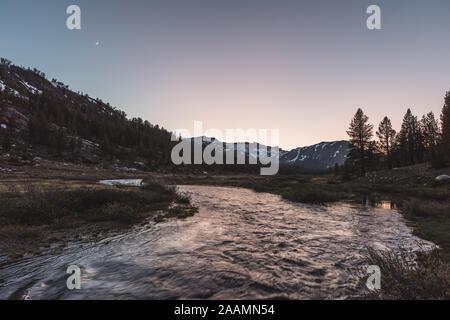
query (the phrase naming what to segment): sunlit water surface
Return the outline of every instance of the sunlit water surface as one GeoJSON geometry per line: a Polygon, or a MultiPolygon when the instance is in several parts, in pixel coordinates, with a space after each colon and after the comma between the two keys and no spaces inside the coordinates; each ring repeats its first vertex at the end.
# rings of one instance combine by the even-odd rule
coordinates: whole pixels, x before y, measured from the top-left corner
{"type": "Polygon", "coordinates": [[[355,272],[363,267],[368,246],[383,249],[395,249],[401,247],[417,248],[418,238],[412,235],[400,214],[386,206],[376,207],[341,203],[325,206],[294,203],[283,200],[278,196],[265,193],[256,193],[248,189],[196,186],[179,186],[180,191],[189,194],[200,210],[195,216],[184,220],[172,220],[157,224],[150,222],[144,227],[137,227],[124,234],[95,243],[80,244],[74,242],[60,254],[28,257],[14,262],[5,263],[4,256],[0,268],[0,299],[257,299],[284,298],[293,299],[356,298],[361,295],[361,289],[357,290],[355,272]],[[82,270],[82,289],[70,291],[66,286],[66,270],[69,265],[78,265],[82,270]]]}

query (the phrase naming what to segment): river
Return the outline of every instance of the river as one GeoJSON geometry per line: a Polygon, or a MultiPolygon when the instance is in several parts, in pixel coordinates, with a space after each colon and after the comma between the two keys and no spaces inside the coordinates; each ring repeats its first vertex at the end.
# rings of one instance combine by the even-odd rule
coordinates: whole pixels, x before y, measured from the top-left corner
{"type": "Polygon", "coordinates": [[[179,190],[190,195],[194,204],[200,208],[196,215],[185,220],[170,220],[157,224],[153,222],[132,229],[123,234],[108,238],[96,243],[71,243],[62,253],[27,257],[0,265],[0,299],[335,299],[356,298],[362,293],[356,287],[355,271],[363,267],[368,247],[394,250],[400,247],[416,248],[421,240],[414,236],[398,211],[383,207],[365,206],[361,204],[338,203],[324,206],[295,203],[283,200],[278,196],[265,193],[256,193],[248,189],[201,186],[179,186],[179,190]],[[66,286],[68,265],[78,265],[81,269],[82,281],[80,290],[68,290],[66,286]]]}

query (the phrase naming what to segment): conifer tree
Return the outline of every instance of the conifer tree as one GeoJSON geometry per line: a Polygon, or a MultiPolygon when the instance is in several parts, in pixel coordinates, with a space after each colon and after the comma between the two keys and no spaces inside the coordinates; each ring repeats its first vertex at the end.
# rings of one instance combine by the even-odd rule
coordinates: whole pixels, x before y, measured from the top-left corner
{"type": "Polygon", "coordinates": [[[446,94],[441,116],[442,130],[442,143],[447,146],[450,146],[450,91],[445,93],[446,94]]]}
{"type": "Polygon", "coordinates": [[[349,128],[347,132],[350,138],[349,142],[350,144],[350,150],[349,157],[353,162],[358,162],[361,169],[362,174],[364,175],[366,171],[367,158],[368,154],[367,154],[369,146],[370,141],[373,135],[373,126],[368,123],[368,117],[366,116],[361,108],[359,108],[351,121],[349,128]]]}
{"type": "Polygon", "coordinates": [[[403,121],[399,135],[399,148],[401,155],[402,161],[404,165],[409,165],[414,164],[421,161],[423,154],[423,146],[422,135],[417,117],[412,114],[411,109],[408,109],[404,117],[403,121]]]}
{"type": "Polygon", "coordinates": [[[441,160],[441,166],[450,165],[450,91],[446,93],[444,103],[441,116],[442,131],[441,142],[439,146],[439,156],[441,160]]]}
{"type": "Polygon", "coordinates": [[[396,135],[396,131],[392,127],[391,120],[386,116],[379,125],[378,130],[376,133],[377,137],[379,138],[381,149],[386,156],[387,163],[391,169],[392,167],[392,148],[394,140],[396,135]]]}
{"type": "Polygon", "coordinates": [[[428,151],[435,147],[439,143],[440,137],[440,130],[438,122],[435,118],[433,111],[423,116],[420,123],[423,136],[424,147],[428,151]]]}

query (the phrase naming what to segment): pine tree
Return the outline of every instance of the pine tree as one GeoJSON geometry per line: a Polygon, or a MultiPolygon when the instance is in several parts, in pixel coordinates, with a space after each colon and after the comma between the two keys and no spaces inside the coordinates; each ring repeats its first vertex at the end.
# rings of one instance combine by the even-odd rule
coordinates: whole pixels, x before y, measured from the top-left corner
{"type": "Polygon", "coordinates": [[[413,115],[410,109],[408,109],[404,117],[400,133],[399,134],[399,148],[403,164],[406,165],[414,164],[421,161],[423,158],[423,141],[422,134],[419,123],[416,116],[413,115]]]}
{"type": "Polygon", "coordinates": [[[377,168],[378,167],[378,163],[380,162],[378,158],[379,152],[379,146],[377,142],[375,141],[369,141],[367,149],[367,167],[373,168],[377,168]]]}
{"type": "Polygon", "coordinates": [[[444,145],[449,146],[450,146],[450,91],[446,92],[445,101],[442,111],[441,117],[442,129],[442,141],[444,145]]]}
{"type": "Polygon", "coordinates": [[[433,111],[423,116],[420,122],[421,129],[423,137],[423,143],[426,153],[429,154],[433,152],[440,140],[440,130],[438,122],[435,118],[433,111]]]}
{"type": "Polygon", "coordinates": [[[402,162],[402,158],[400,140],[400,135],[401,134],[397,133],[394,138],[392,142],[391,151],[392,167],[397,167],[401,166],[402,162]]]}
{"type": "Polygon", "coordinates": [[[377,137],[379,138],[381,149],[386,156],[387,162],[390,168],[392,168],[392,148],[396,134],[396,131],[392,127],[391,120],[386,116],[379,125],[378,131],[376,133],[377,137]]]}
{"type": "Polygon", "coordinates": [[[443,109],[442,110],[441,119],[442,129],[441,142],[439,146],[438,150],[440,161],[440,166],[445,167],[443,166],[450,165],[450,91],[446,92],[443,109]]]}
{"type": "Polygon", "coordinates": [[[347,132],[350,138],[349,142],[350,144],[350,149],[349,158],[354,161],[359,163],[363,176],[366,171],[367,153],[370,141],[373,135],[373,126],[368,123],[368,117],[366,116],[361,108],[359,108],[351,121],[349,128],[347,132]]]}

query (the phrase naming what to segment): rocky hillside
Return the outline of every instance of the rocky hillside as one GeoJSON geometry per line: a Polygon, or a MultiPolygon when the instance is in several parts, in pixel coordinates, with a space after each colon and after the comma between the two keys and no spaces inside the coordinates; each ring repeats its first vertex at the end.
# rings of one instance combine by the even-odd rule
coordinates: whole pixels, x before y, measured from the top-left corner
{"type": "Polygon", "coordinates": [[[3,155],[14,155],[19,159],[40,156],[68,160],[96,163],[110,160],[137,163],[149,168],[165,166],[170,163],[171,133],[158,126],[138,118],[128,119],[125,113],[100,100],[83,93],[70,90],[68,86],[54,79],[48,80],[42,72],[13,65],[10,61],[1,58],[0,65],[0,147],[3,155]]]}

